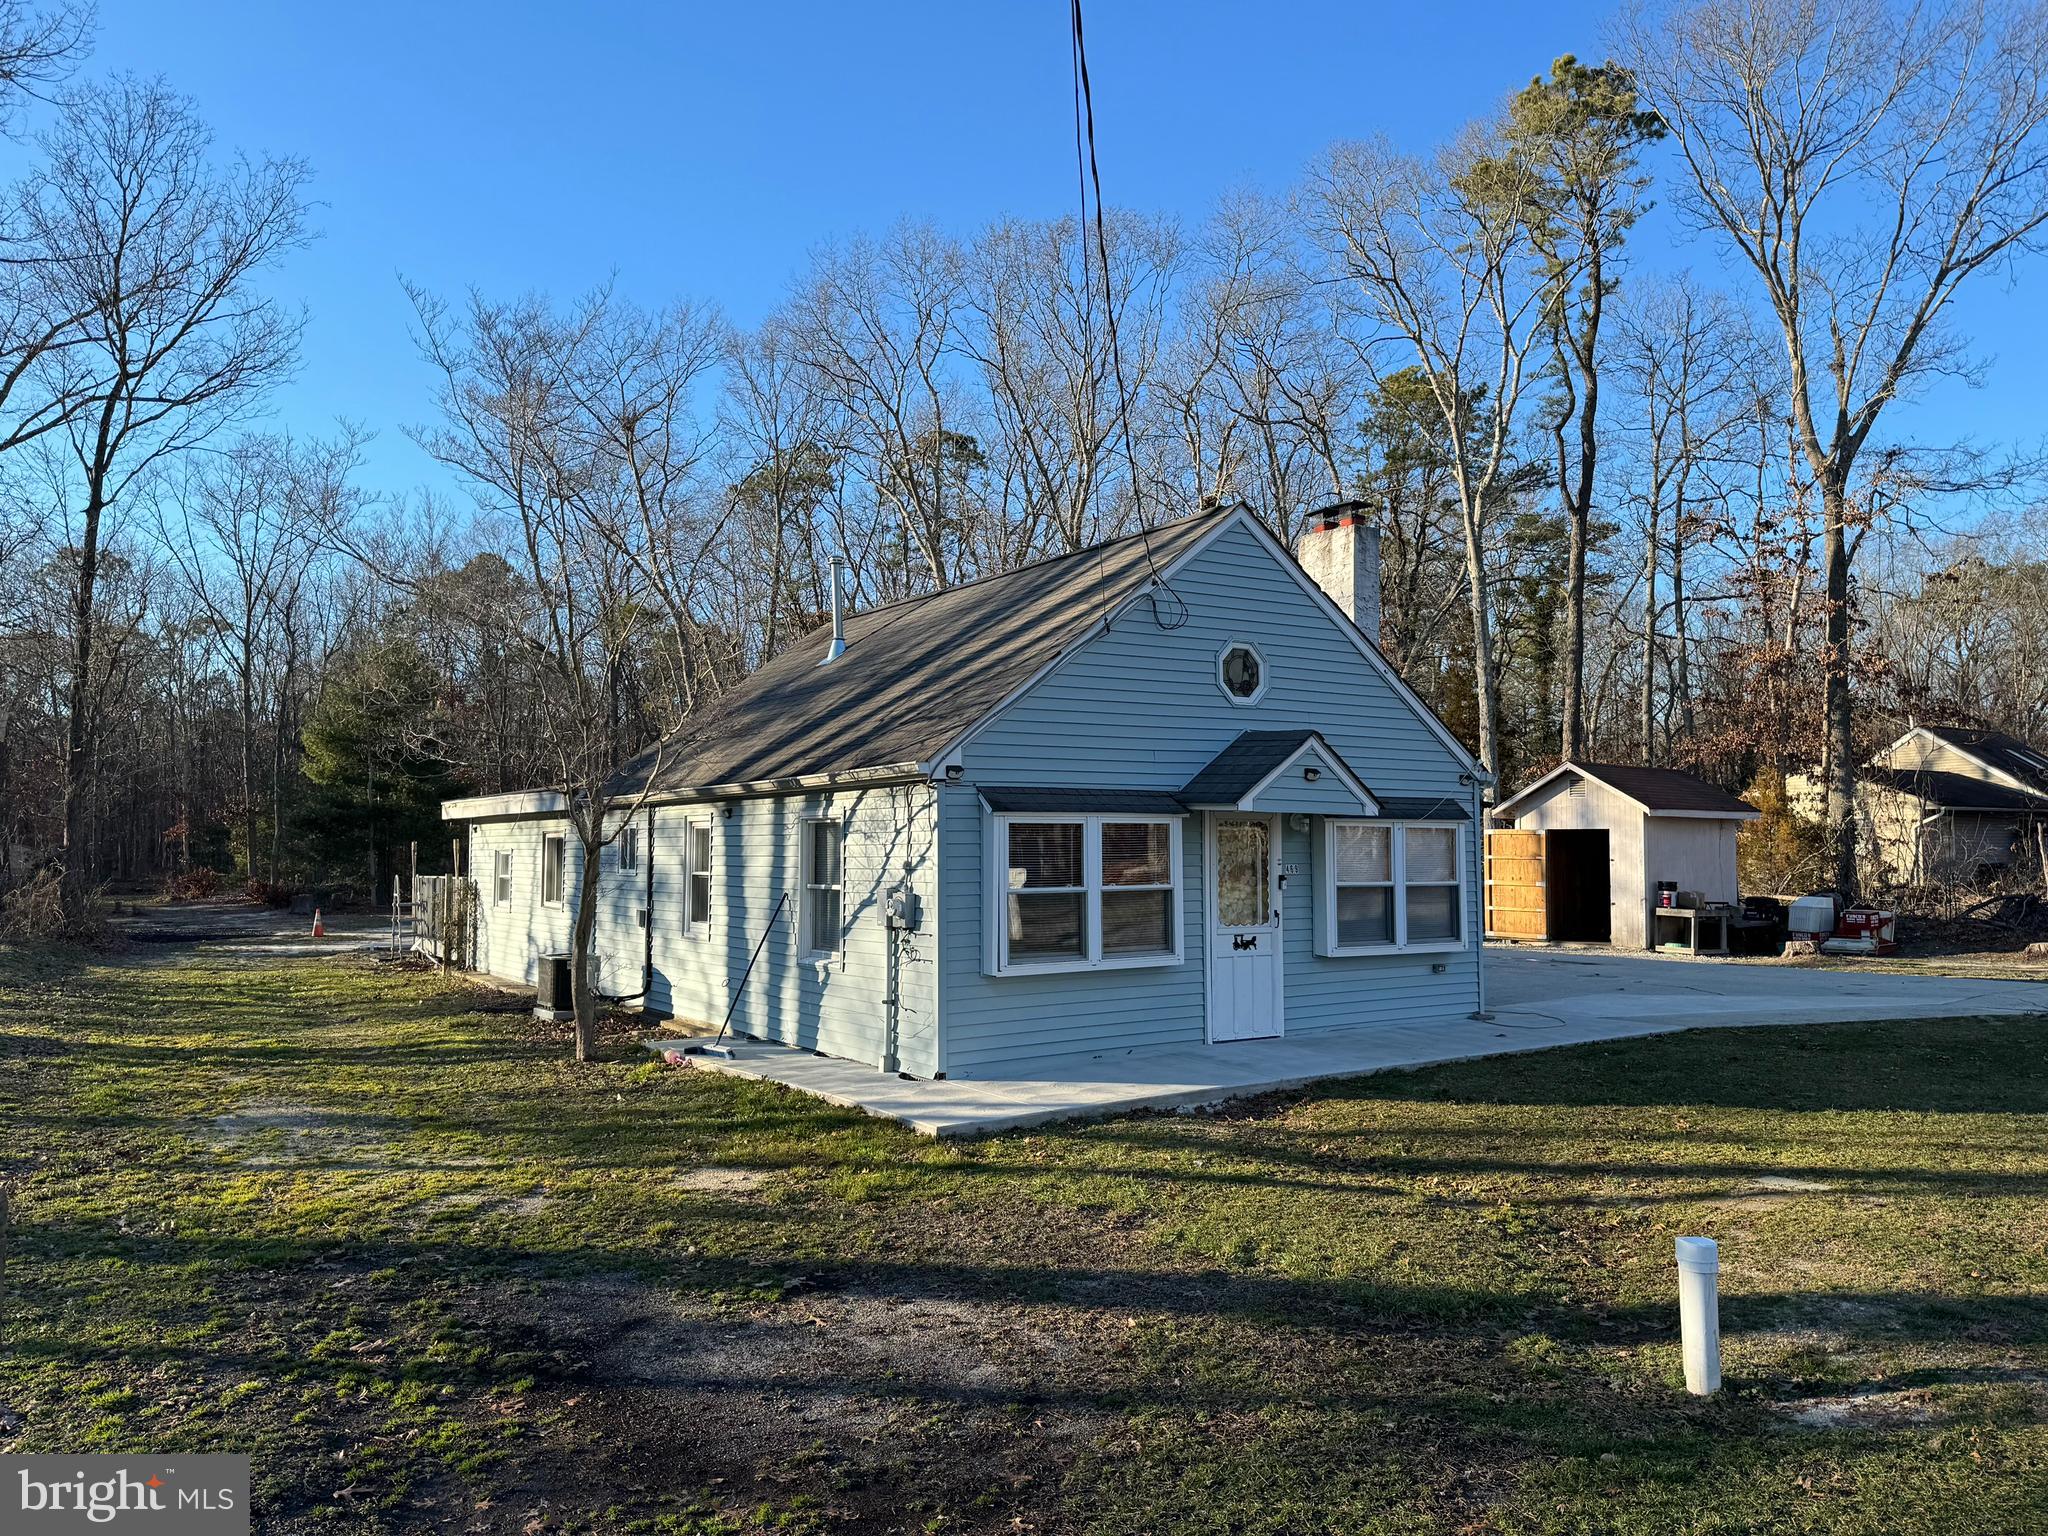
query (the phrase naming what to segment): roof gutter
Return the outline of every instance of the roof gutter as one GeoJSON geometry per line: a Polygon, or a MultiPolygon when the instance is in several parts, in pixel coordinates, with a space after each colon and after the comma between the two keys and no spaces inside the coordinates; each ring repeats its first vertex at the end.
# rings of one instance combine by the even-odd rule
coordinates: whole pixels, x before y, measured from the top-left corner
{"type": "Polygon", "coordinates": [[[443,821],[474,820],[508,817],[563,814],[568,808],[568,798],[558,789],[536,789],[494,795],[469,797],[442,801],[440,814],[443,821]]]}
{"type": "MultiPolygon", "coordinates": [[[[926,781],[930,776],[930,764],[907,763],[771,780],[683,787],[646,794],[626,794],[614,798],[645,807],[771,797],[811,791],[862,788],[926,781]]],[[[489,819],[494,817],[555,816],[567,813],[571,799],[560,791],[546,790],[442,802],[441,817],[444,821],[489,819]]]]}
{"type": "Polygon", "coordinates": [[[913,762],[768,780],[683,787],[649,793],[642,803],[659,805],[771,797],[809,791],[870,787],[924,781],[930,777],[930,765],[913,762]]]}

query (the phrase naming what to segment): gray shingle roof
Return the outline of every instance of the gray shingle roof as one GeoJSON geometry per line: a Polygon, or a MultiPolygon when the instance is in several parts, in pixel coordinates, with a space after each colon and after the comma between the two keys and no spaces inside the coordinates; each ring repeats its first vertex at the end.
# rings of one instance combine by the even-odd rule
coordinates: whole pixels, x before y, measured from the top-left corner
{"type": "Polygon", "coordinates": [[[1180,800],[1191,805],[1236,805],[1244,795],[1309,741],[1316,741],[1325,754],[1335,759],[1335,754],[1313,729],[1277,731],[1246,731],[1239,734],[1218,756],[1189,780],[1179,793],[1180,800]]]}
{"type": "Polygon", "coordinates": [[[1946,771],[1869,766],[1859,770],[1859,776],[1868,782],[1913,795],[1941,808],[2048,813],[2048,800],[2000,783],[1946,771]]]}
{"type": "MultiPolygon", "coordinates": [[[[830,627],[814,631],[762,666],[713,709],[625,766],[611,787],[615,793],[634,793],[651,780],[655,793],[790,780],[808,776],[927,762],[1081,638],[1097,621],[1207,534],[1229,511],[1219,509],[985,579],[854,614],[847,621],[848,648],[841,658],[821,668],[830,627]]],[[[1127,622],[1151,623],[1143,608],[1127,622]]]]}
{"type": "Polygon", "coordinates": [[[1183,815],[1185,808],[1173,792],[1124,788],[981,787],[978,793],[992,811],[1008,813],[1044,813],[1170,815],[1183,815]]]}
{"type": "Polygon", "coordinates": [[[1456,798],[1416,796],[1412,797],[1379,797],[1378,802],[1382,817],[1394,820],[1434,821],[1467,821],[1471,819],[1469,806],[1456,798]]]}
{"type": "Polygon", "coordinates": [[[2048,753],[2036,749],[2016,736],[1996,730],[1947,726],[1928,726],[1929,734],[1948,745],[1977,758],[2006,773],[2039,794],[2048,795],[2048,753]]]}

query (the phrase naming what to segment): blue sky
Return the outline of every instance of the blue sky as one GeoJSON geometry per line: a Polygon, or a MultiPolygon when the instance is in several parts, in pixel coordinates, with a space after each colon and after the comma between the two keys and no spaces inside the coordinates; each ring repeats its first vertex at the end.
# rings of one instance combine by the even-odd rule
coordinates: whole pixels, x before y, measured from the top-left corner
{"type": "MultiPolygon", "coordinates": [[[[538,289],[566,298],[615,273],[626,292],[650,302],[681,295],[714,302],[743,324],[772,308],[814,244],[915,214],[963,232],[998,214],[1060,216],[1076,205],[1066,7],[1060,0],[871,0],[870,4],[665,5],[486,3],[464,0],[307,5],[102,0],[94,71],[159,72],[198,101],[224,148],[297,154],[312,162],[323,238],[275,280],[310,312],[301,373],[277,405],[282,424],[315,432],[343,414],[375,430],[368,481],[390,493],[439,478],[401,429],[426,417],[431,380],[410,346],[400,275],[452,295],[473,284],[501,297],[538,289]]],[[[1607,4],[1382,5],[1315,0],[1279,5],[1093,0],[1087,20],[1104,190],[1109,202],[1198,220],[1233,185],[1283,188],[1329,140],[1384,132],[1417,149],[1443,136],[1568,50],[1597,57],[1607,4]]],[[[1991,391],[1943,390],[1920,409],[1930,431],[1991,437],[2037,434],[2035,358],[2048,338],[2041,306],[1994,285],[1976,295],[1966,318],[1980,342],[1996,342],[1991,391]]],[[[1643,264],[1719,270],[1713,247],[1687,244],[1661,215],[1638,242],[1643,264]]]]}

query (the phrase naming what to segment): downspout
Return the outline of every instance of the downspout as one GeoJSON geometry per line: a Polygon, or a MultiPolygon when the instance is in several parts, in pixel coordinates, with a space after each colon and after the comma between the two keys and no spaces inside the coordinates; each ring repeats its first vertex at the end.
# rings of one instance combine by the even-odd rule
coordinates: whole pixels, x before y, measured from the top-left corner
{"type": "Polygon", "coordinates": [[[652,977],[654,871],[655,867],[655,825],[656,809],[651,803],[647,808],[646,848],[645,855],[646,877],[645,904],[643,910],[643,981],[640,995],[645,1009],[645,1000],[651,991],[652,977]]]}
{"type": "Polygon", "coordinates": [[[885,1036],[879,1070],[888,1074],[900,1073],[899,1041],[900,1037],[900,990],[901,962],[900,955],[901,931],[886,910],[890,896],[885,892],[885,932],[888,946],[885,1009],[885,1036]]]}

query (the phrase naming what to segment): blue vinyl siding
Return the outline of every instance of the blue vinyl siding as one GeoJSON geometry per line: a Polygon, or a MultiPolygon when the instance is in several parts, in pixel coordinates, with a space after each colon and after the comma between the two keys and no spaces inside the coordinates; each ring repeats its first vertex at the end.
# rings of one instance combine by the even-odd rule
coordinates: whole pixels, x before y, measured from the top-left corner
{"type": "Polygon", "coordinates": [[[733,1014],[734,1031],[877,1065],[884,1052],[893,961],[899,999],[898,1066],[925,1077],[939,1071],[937,1034],[935,792],[926,784],[734,801],[730,818],[711,807],[713,892],[708,936],[692,937],[685,928],[683,823],[707,807],[661,806],[656,815],[655,1010],[715,1025],[721,1020],[764,930],[770,934],[733,1014]],[[843,826],[842,954],[829,962],[799,954],[802,823],[815,815],[839,820],[843,826]],[[924,928],[916,934],[891,934],[881,905],[887,889],[908,881],[924,902],[924,928]]]}
{"type": "MultiPolygon", "coordinates": [[[[773,917],[775,924],[731,1020],[734,1031],[878,1065],[885,1045],[893,964],[897,988],[899,1068],[924,1077],[938,1072],[936,794],[928,784],[912,784],[840,792],[655,807],[651,836],[646,809],[634,818],[641,829],[640,868],[622,870],[616,840],[603,850],[593,951],[603,959],[599,982],[609,992],[638,989],[648,940],[639,923],[652,864],[652,986],[646,1001],[652,1011],[715,1025],[721,1021],[757,942],[773,917]],[[797,954],[802,821],[811,815],[835,818],[843,824],[842,953],[828,962],[797,954]],[[712,835],[712,891],[709,933],[692,936],[685,923],[685,825],[692,819],[709,819],[712,835]],[[908,883],[924,903],[922,932],[892,935],[883,917],[882,897],[898,883],[908,883]]],[[[545,832],[568,830],[562,820],[508,819],[471,826],[471,867],[483,900],[482,967],[503,979],[531,983],[538,953],[568,948],[580,853],[574,834],[568,835],[568,902],[544,909],[537,901],[540,839],[545,832]],[[514,902],[492,906],[492,855],[502,846],[514,853],[514,902]]]]}
{"type": "Polygon", "coordinates": [[[1202,817],[1192,814],[1182,821],[1184,960],[1180,965],[1073,973],[992,977],[983,974],[985,813],[975,788],[960,783],[941,790],[942,860],[942,927],[945,961],[941,1002],[947,1073],[963,1076],[1027,1056],[1084,1052],[1110,1043],[1122,1047],[1200,1043],[1205,1035],[1201,939],[1203,872],[1202,817]]]}
{"type": "Polygon", "coordinates": [[[468,828],[468,871],[478,889],[478,964],[480,971],[503,980],[531,985],[537,982],[541,954],[566,952],[570,945],[573,905],[581,870],[582,846],[564,818],[548,818],[501,818],[471,822],[468,828]],[[543,840],[547,835],[563,836],[565,903],[555,907],[539,900],[543,840]],[[510,900],[502,905],[496,901],[495,862],[499,851],[511,855],[510,900]]]}
{"type": "MultiPolygon", "coordinates": [[[[1304,1035],[1361,1024],[1411,1023],[1422,1020],[1464,1017],[1477,1006],[1481,898],[1471,849],[1478,838],[1468,830],[1466,837],[1468,887],[1465,917],[1466,951],[1327,957],[1314,954],[1314,907],[1320,881],[1306,876],[1299,881],[1304,893],[1297,901],[1294,880],[1288,884],[1285,933],[1287,1033],[1304,1035]],[[1446,965],[1445,975],[1433,973],[1437,964],[1446,965]]],[[[1308,869],[1315,867],[1313,840],[1321,834],[1322,823],[1312,821],[1307,832],[1283,824],[1283,857],[1308,869]]]]}
{"type": "Polygon", "coordinates": [[[1248,809],[1263,812],[1284,812],[1344,816],[1361,816],[1370,812],[1337,774],[1323,753],[1311,746],[1270,786],[1255,798],[1248,809]],[[1304,773],[1311,767],[1317,768],[1321,776],[1316,782],[1308,782],[1304,773]]]}
{"type": "MultiPolygon", "coordinates": [[[[1178,629],[1162,629],[1141,601],[970,738],[962,754],[964,780],[941,791],[944,1069],[955,1076],[989,1075],[1014,1069],[1035,1056],[1204,1040],[1206,895],[1202,885],[1204,817],[1190,814],[1183,826],[1185,963],[1164,969],[995,977],[983,974],[985,814],[975,784],[1178,789],[1244,730],[1315,727],[1376,794],[1471,797],[1461,762],[1251,533],[1231,526],[1171,578],[1188,618],[1178,629]],[[1215,657],[1222,642],[1254,637],[1268,667],[1269,683],[1256,705],[1233,705],[1216,686],[1215,657]]],[[[1289,881],[1283,911],[1287,1032],[1460,1017],[1477,1006],[1477,836],[1466,837],[1469,948],[1453,953],[1326,959],[1313,955],[1312,820],[1306,833],[1283,821],[1282,857],[1303,872],[1289,881]]],[[[1329,810],[1350,811],[1349,795],[1329,810]]]]}

